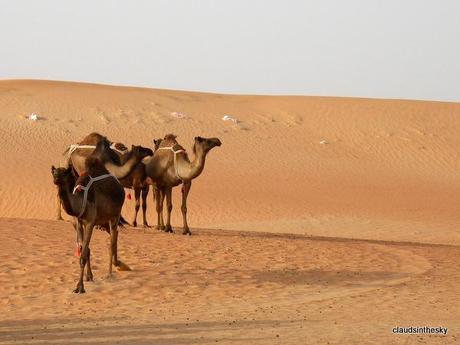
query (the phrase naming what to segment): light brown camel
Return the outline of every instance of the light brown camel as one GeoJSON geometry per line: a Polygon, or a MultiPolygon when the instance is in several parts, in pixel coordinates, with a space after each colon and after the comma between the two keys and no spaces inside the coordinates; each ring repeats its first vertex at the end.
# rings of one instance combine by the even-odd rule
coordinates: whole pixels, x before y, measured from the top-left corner
{"type": "MultiPolygon", "coordinates": [[[[99,158],[110,173],[119,179],[124,178],[129,175],[139,162],[146,157],[154,155],[151,149],[133,145],[129,152],[124,145],[119,143],[112,143],[108,141],[106,137],[98,133],[94,132],[84,138],[82,141],[75,145],[71,145],[63,154],[68,155],[68,165],[72,165],[76,173],[81,176],[85,171],[85,161],[93,152],[97,144],[102,141],[106,141],[104,148],[99,154],[99,158]]],[[[61,204],[58,197],[57,220],[62,219],[61,212],[61,204]]]]}
{"type": "MultiPolygon", "coordinates": [[[[84,268],[87,267],[86,274],[87,281],[92,281],[93,279],[90,262],[90,250],[89,246],[94,226],[102,226],[110,234],[109,261],[109,277],[112,273],[112,264],[118,267],[127,267],[118,258],[117,254],[118,224],[125,195],[124,190],[120,183],[112,176],[108,175],[104,178],[93,182],[87,192],[87,198],[86,205],[84,205],[84,192],[81,191],[74,194],[74,190],[77,180],[74,174],[72,165],[67,168],[56,168],[52,166],[51,170],[53,177],[54,184],[58,186],[59,195],[65,210],[69,215],[73,216],[75,221],[74,225],[77,233],[77,243],[81,243],[80,266],[80,276],[74,293],[85,293],[83,281],[84,268]]],[[[109,173],[101,162],[96,158],[90,157],[87,161],[87,174],[79,177],[78,183],[82,183],[87,186],[90,178],[95,178],[109,173]]]]}
{"type": "Polygon", "coordinates": [[[183,147],[178,144],[176,140],[176,136],[169,134],[163,140],[146,166],[146,173],[155,183],[155,190],[156,208],[158,217],[157,228],[168,232],[172,232],[171,222],[170,222],[172,207],[172,188],[182,183],[182,203],[181,208],[183,219],[183,234],[187,234],[192,235],[187,223],[187,199],[191,186],[192,180],[199,176],[204,169],[206,157],[210,150],[217,146],[221,146],[221,141],[217,138],[209,138],[195,137],[193,149],[194,155],[193,161],[190,161],[188,156],[183,147]],[[164,227],[162,214],[164,201],[165,196],[167,204],[167,215],[166,224],[164,227]]]}

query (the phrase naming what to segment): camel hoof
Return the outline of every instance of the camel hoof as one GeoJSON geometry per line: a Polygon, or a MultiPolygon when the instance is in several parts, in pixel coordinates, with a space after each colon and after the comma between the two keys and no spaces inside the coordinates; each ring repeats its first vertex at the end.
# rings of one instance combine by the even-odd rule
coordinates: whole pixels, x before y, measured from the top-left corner
{"type": "Polygon", "coordinates": [[[127,265],[121,261],[119,260],[117,264],[115,266],[117,267],[118,271],[131,271],[131,268],[127,265]]]}
{"type": "Polygon", "coordinates": [[[59,220],[64,220],[61,216],[57,216],[59,217],[56,217],[56,220],[61,221],[59,220]]]}
{"type": "Polygon", "coordinates": [[[133,227],[137,227],[137,223],[135,220],[132,224],[133,227]]]}
{"type": "Polygon", "coordinates": [[[174,232],[172,228],[173,227],[168,226],[170,227],[165,227],[164,232],[169,233],[174,233],[174,232]]]}
{"type": "Polygon", "coordinates": [[[151,228],[151,226],[146,223],[144,225],[143,223],[143,228],[151,228]]]}
{"type": "Polygon", "coordinates": [[[88,275],[87,274],[86,279],[87,282],[94,281],[93,279],[93,275],[88,275]]]}
{"type": "Polygon", "coordinates": [[[83,286],[77,286],[76,289],[73,290],[73,293],[77,293],[80,294],[85,293],[85,290],[83,286]]]}
{"type": "Polygon", "coordinates": [[[184,235],[188,235],[191,236],[192,234],[190,230],[188,229],[184,229],[182,234],[184,235]]]}

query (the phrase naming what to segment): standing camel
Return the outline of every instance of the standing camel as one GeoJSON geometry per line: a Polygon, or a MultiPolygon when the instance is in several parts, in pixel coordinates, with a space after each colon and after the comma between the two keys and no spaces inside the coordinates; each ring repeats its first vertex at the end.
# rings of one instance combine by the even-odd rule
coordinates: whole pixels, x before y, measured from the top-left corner
{"type": "MultiPolygon", "coordinates": [[[[100,150],[99,157],[106,169],[113,175],[119,179],[122,179],[129,175],[137,165],[143,158],[154,155],[151,149],[133,145],[130,151],[122,144],[109,142],[106,138],[95,131],[84,138],[82,141],[75,145],[72,145],[63,153],[69,155],[68,164],[72,166],[78,175],[85,173],[85,164],[86,160],[93,152],[97,144],[102,141],[104,142],[104,149],[100,150]]],[[[61,205],[60,200],[58,197],[57,210],[57,220],[62,219],[61,212],[61,205]]]]}
{"type": "Polygon", "coordinates": [[[179,145],[174,135],[168,133],[162,141],[152,157],[146,166],[146,173],[155,183],[155,189],[156,209],[158,217],[157,228],[168,232],[172,232],[171,222],[172,200],[172,188],[182,183],[182,201],[181,210],[183,218],[183,235],[187,234],[192,235],[187,223],[187,199],[191,186],[192,180],[199,176],[204,169],[206,157],[210,150],[217,146],[221,146],[221,141],[217,138],[209,138],[195,137],[193,149],[194,155],[194,159],[190,161],[186,152],[183,147],[179,145]],[[165,196],[167,204],[167,217],[166,224],[164,227],[162,214],[165,196]]]}
{"type": "Polygon", "coordinates": [[[125,146],[121,144],[114,144],[108,141],[106,137],[94,132],[85,137],[79,144],[71,146],[65,153],[69,153],[69,161],[80,176],[85,170],[85,161],[93,152],[97,144],[102,141],[105,141],[105,149],[101,150],[100,157],[99,157],[106,169],[113,175],[119,179],[126,177],[132,170],[143,158],[154,155],[152,149],[132,145],[131,150],[126,152],[116,149],[117,145],[125,146]]]}
{"type": "MultiPolygon", "coordinates": [[[[135,198],[135,210],[134,219],[132,223],[135,228],[137,225],[137,217],[141,202],[140,200],[142,195],[142,205],[143,227],[148,228],[149,226],[146,218],[147,204],[147,198],[149,191],[149,187],[153,183],[147,175],[145,170],[146,166],[146,162],[143,160],[137,164],[129,175],[119,180],[123,187],[133,189],[135,198]]],[[[163,139],[154,139],[154,152],[157,150],[162,140],[163,139]]],[[[123,160],[123,156],[121,154],[119,159],[123,160]]]]}
{"type": "Polygon", "coordinates": [[[112,264],[118,267],[124,266],[117,256],[117,246],[118,232],[117,228],[125,195],[123,188],[116,178],[110,175],[108,171],[98,159],[90,157],[87,162],[87,173],[79,178],[77,184],[77,180],[73,173],[72,166],[65,168],[55,168],[53,165],[51,169],[54,184],[57,185],[59,196],[65,210],[69,215],[74,217],[75,222],[74,226],[77,233],[77,245],[82,244],[78,249],[81,250],[80,259],[80,276],[74,293],[85,293],[83,281],[84,269],[87,265],[86,276],[87,281],[92,281],[93,279],[90,262],[90,250],[89,246],[94,226],[102,226],[110,234],[109,261],[109,277],[112,273],[112,264]],[[84,192],[81,191],[74,193],[77,185],[83,183],[89,188],[84,192]],[[84,201],[86,191],[87,193],[86,205],[84,201]]]}

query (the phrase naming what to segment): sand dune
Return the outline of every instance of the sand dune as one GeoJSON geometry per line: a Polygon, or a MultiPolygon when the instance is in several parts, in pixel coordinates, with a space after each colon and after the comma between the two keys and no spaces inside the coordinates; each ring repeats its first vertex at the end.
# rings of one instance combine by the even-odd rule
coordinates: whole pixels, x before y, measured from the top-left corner
{"type": "MultiPolygon", "coordinates": [[[[152,139],[173,131],[185,147],[190,149],[195,135],[218,136],[224,144],[211,153],[204,172],[192,187],[189,216],[191,226],[283,232],[289,232],[362,238],[380,238],[442,243],[459,243],[460,237],[456,229],[460,217],[457,209],[460,199],[459,156],[460,104],[433,102],[307,97],[234,96],[46,81],[0,81],[1,140],[0,153],[5,163],[0,166],[0,216],[7,217],[50,219],[54,217],[54,198],[49,166],[63,160],[62,153],[68,145],[77,141],[93,130],[100,131],[116,141],[152,146],[152,139]],[[44,120],[34,122],[24,118],[32,112],[39,114],[44,120]],[[220,119],[228,113],[242,121],[237,124],[220,119]],[[182,112],[186,117],[179,119],[172,116],[171,112],[182,112]]],[[[180,212],[174,212],[174,224],[180,221],[180,212]]],[[[132,206],[127,201],[126,212],[131,212],[132,206]]],[[[155,218],[152,207],[148,218],[155,218]]]]}
{"type": "MultiPolygon", "coordinates": [[[[460,103],[313,97],[238,96],[60,82],[0,80],[0,201],[0,239],[2,244],[0,276],[0,344],[94,344],[135,343],[186,344],[235,343],[243,344],[356,343],[365,338],[365,343],[429,342],[452,343],[458,342],[459,312],[457,267],[460,239],[458,206],[460,202],[459,156],[460,103]],[[99,131],[115,141],[152,147],[152,140],[172,131],[189,151],[196,135],[221,138],[223,145],[210,153],[203,173],[193,184],[189,200],[189,223],[195,236],[168,235],[149,230],[126,228],[120,236],[120,255],[134,270],[116,273],[114,280],[106,280],[108,258],[105,233],[97,232],[93,240],[95,282],[86,284],[88,293],[81,297],[71,293],[77,277],[77,261],[73,254],[74,234],[69,222],[55,221],[55,191],[49,167],[65,163],[64,150],[92,131],[99,131]],[[415,324],[450,327],[449,336],[441,338],[433,336],[395,338],[390,327],[415,324]],[[239,119],[238,123],[222,120],[224,114],[239,119]],[[37,122],[26,118],[33,112],[39,115],[37,122]]],[[[173,225],[181,226],[178,190],[174,195],[173,225]]],[[[125,200],[124,215],[131,220],[135,201],[125,200]]],[[[152,225],[156,217],[149,197],[148,219],[152,225]]]]}

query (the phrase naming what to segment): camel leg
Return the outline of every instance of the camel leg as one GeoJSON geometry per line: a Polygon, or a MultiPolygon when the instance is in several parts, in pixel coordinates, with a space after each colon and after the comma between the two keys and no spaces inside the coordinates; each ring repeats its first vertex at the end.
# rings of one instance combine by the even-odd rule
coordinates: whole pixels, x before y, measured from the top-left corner
{"type": "Polygon", "coordinates": [[[140,206],[140,199],[141,189],[138,187],[134,187],[135,199],[135,213],[133,222],[133,226],[136,227],[137,227],[137,217],[140,206]]]}
{"type": "Polygon", "coordinates": [[[147,206],[147,198],[149,191],[149,187],[147,184],[147,186],[142,188],[142,203],[143,221],[143,226],[144,228],[148,228],[149,226],[147,222],[146,216],[147,206]]]}
{"type": "Polygon", "coordinates": [[[160,197],[161,201],[160,205],[161,207],[160,216],[161,230],[165,230],[164,215],[163,210],[164,202],[166,194],[165,193],[165,189],[161,189],[160,192],[160,197]]]}
{"type": "Polygon", "coordinates": [[[59,195],[59,191],[57,194],[57,203],[56,216],[56,220],[63,220],[61,212],[61,200],[59,195]]]}
{"type": "MultiPolygon", "coordinates": [[[[77,235],[77,245],[83,242],[83,227],[81,222],[75,216],[74,221],[74,225],[77,235]]],[[[88,246],[88,255],[86,265],[86,281],[93,281],[93,276],[91,268],[90,258],[91,254],[90,252],[90,248],[88,246]]]]}
{"type": "Polygon", "coordinates": [[[182,203],[181,208],[183,219],[183,234],[186,235],[191,235],[191,232],[188,226],[187,221],[187,199],[191,186],[191,181],[188,181],[183,183],[182,190],[182,203]]]}
{"type": "Polygon", "coordinates": [[[163,217],[163,208],[165,196],[164,188],[156,187],[155,190],[156,207],[158,219],[158,223],[157,228],[159,230],[165,230],[165,227],[163,217]]]}
{"type": "Polygon", "coordinates": [[[118,242],[118,230],[117,228],[118,224],[118,220],[116,219],[112,226],[111,237],[111,244],[112,250],[113,264],[118,270],[123,271],[129,271],[132,269],[131,268],[120,260],[118,258],[118,250],[117,246],[118,242]],[[113,232],[113,237],[112,234],[112,230],[113,232]]]}
{"type": "Polygon", "coordinates": [[[118,266],[119,265],[118,261],[117,252],[117,241],[118,235],[117,224],[115,224],[111,221],[109,221],[110,234],[109,259],[109,268],[108,277],[112,277],[112,265],[118,266]]]}
{"type": "Polygon", "coordinates": [[[160,204],[161,194],[160,189],[158,186],[154,185],[153,202],[155,203],[157,215],[157,224],[156,229],[158,230],[162,230],[161,225],[161,216],[160,218],[161,208],[160,204]]]}
{"type": "MultiPolygon", "coordinates": [[[[118,246],[117,248],[118,240],[118,233],[117,224],[119,223],[114,223],[113,227],[114,231],[114,234],[112,247],[113,247],[112,251],[113,257],[113,265],[117,267],[121,266],[120,265],[120,261],[118,259],[118,246]]],[[[111,238],[112,240],[112,235],[111,238]]]]}
{"type": "Polygon", "coordinates": [[[173,206],[172,205],[172,187],[167,187],[163,189],[166,196],[167,210],[167,216],[165,228],[165,232],[173,232],[171,225],[171,215],[173,206]]]}
{"type": "Polygon", "coordinates": [[[82,248],[82,252],[80,258],[80,276],[79,281],[76,288],[73,292],[78,293],[85,293],[84,287],[83,280],[84,269],[88,259],[89,249],[89,245],[91,238],[94,226],[94,222],[93,224],[92,222],[85,225],[84,234],[84,238],[82,248]]]}
{"type": "Polygon", "coordinates": [[[77,243],[83,243],[84,238],[84,232],[82,223],[79,221],[77,217],[74,217],[73,220],[73,225],[75,229],[77,237],[77,243]]]}
{"type": "Polygon", "coordinates": [[[93,281],[93,276],[91,268],[90,259],[91,251],[90,253],[90,249],[88,246],[88,256],[86,266],[86,281],[93,281]]]}

